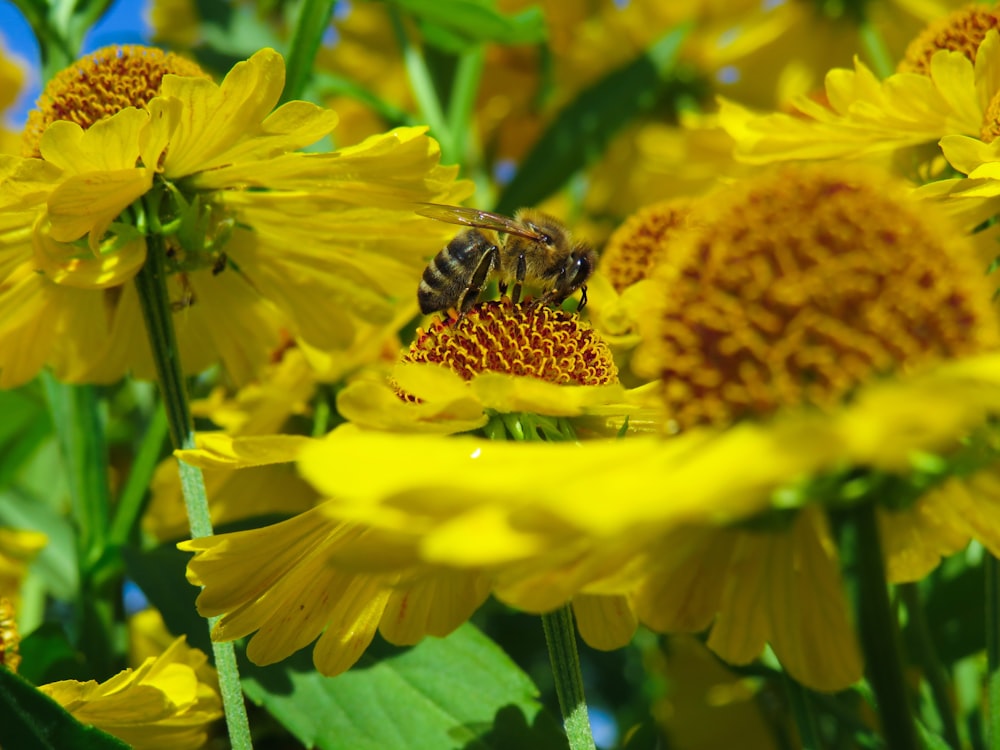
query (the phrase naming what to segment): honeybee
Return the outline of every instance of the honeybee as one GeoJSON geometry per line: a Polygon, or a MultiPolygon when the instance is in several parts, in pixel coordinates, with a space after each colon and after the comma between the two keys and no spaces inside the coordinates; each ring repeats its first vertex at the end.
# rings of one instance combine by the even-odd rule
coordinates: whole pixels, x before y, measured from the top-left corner
{"type": "Polygon", "coordinates": [[[472,208],[426,203],[417,210],[418,214],[443,221],[473,227],[458,234],[433,258],[424,271],[418,289],[418,301],[423,314],[455,308],[463,315],[475,304],[491,274],[498,275],[500,292],[505,294],[512,283],[511,298],[514,303],[519,302],[523,284],[532,284],[545,289],[538,304],[560,303],[578,289],[582,291],[578,310],[582,310],[587,302],[586,282],[595,267],[597,256],[587,244],[573,242],[566,227],[551,217],[531,209],[520,209],[512,218],[472,208]]]}

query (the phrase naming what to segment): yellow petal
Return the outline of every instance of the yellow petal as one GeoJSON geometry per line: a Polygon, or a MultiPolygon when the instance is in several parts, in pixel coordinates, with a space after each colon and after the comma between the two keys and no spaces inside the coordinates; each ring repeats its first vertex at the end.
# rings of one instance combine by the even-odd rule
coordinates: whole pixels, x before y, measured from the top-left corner
{"type": "Polygon", "coordinates": [[[625,596],[610,597],[581,594],[574,598],[572,604],[578,630],[582,639],[591,647],[601,650],[612,650],[620,648],[628,644],[637,629],[637,619],[625,596]]]}
{"type": "Polygon", "coordinates": [[[203,468],[242,468],[294,461],[304,447],[316,439],[307,437],[291,435],[253,436],[235,438],[222,432],[203,432],[198,434],[196,440],[198,448],[189,450],[176,450],[175,456],[186,463],[203,468]]]}
{"type": "Polygon", "coordinates": [[[445,637],[466,621],[485,600],[489,594],[489,579],[482,575],[474,572],[444,570],[427,573],[414,582],[393,590],[388,600],[379,625],[380,632],[388,642],[398,645],[414,645],[427,636],[445,637]]]}

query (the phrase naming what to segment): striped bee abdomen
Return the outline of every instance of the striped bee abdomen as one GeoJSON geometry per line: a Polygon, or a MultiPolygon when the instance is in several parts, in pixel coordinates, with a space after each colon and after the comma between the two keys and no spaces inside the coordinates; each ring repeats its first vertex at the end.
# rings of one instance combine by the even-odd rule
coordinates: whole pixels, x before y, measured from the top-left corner
{"type": "Polygon", "coordinates": [[[496,265],[498,258],[497,247],[481,231],[470,229],[459,234],[446,245],[432,260],[424,270],[418,289],[418,301],[422,313],[427,314],[455,307],[464,311],[475,302],[489,273],[496,265]],[[484,263],[489,264],[482,269],[484,263]]]}

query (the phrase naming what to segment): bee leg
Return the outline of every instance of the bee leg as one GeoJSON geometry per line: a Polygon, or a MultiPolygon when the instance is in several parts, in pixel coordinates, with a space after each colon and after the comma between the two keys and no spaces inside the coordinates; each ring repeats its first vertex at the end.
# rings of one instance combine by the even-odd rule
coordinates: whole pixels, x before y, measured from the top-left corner
{"type": "Polygon", "coordinates": [[[481,258],[458,305],[463,316],[478,300],[490,271],[499,266],[499,250],[495,245],[491,245],[481,258]]]}
{"type": "Polygon", "coordinates": [[[517,262],[515,281],[511,295],[511,299],[514,304],[518,304],[522,290],[522,286],[526,276],[526,260],[525,256],[522,252],[518,258],[518,264],[517,262]]]}
{"type": "Polygon", "coordinates": [[[503,295],[506,294],[508,289],[508,284],[503,281],[498,281],[498,290],[502,296],[503,295]]]}
{"type": "Polygon", "coordinates": [[[583,310],[586,305],[588,300],[587,293],[587,286],[582,284],[581,289],[581,296],[580,301],[578,305],[577,311],[578,313],[583,310]]]}

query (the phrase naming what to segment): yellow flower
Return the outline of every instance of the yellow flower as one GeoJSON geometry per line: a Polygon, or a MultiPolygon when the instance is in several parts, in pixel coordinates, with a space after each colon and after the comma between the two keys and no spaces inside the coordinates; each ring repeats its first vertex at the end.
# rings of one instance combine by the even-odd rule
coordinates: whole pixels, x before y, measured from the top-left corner
{"type": "MultiPolygon", "coordinates": [[[[166,260],[182,359],[188,371],[198,371],[220,358],[237,384],[248,381],[279,343],[282,329],[313,348],[341,350],[354,345],[361,322],[387,323],[414,292],[413,283],[425,261],[450,234],[447,227],[412,214],[414,201],[456,202],[469,191],[454,180],[455,170],[438,166],[438,147],[418,128],[401,128],[333,153],[298,153],[334,129],[336,114],[304,102],[290,102],[272,111],[284,84],[284,63],[274,50],[264,50],[234,67],[219,86],[199,76],[164,73],[159,56],[142,48],[99,51],[93,66],[104,85],[119,86],[117,61],[132,60],[126,71],[144,86],[161,76],[152,97],[116,111],[89,111],[88,129],[60,119],[48,126],[40,138],[41,159],[0,159],[0,343],[0,386],[24,381],[48,363],[63,380],[110,382],[130,370],[148,376],[152,372],[135,290],[126,284],[142,266],[148,248],[143,232],[166,234],[166,260]]],[[[58,90],[42,100],[61,101],[58,90]]]]}
{"type": "Polygon", "coordinates": [[[138,750],[170,750],[174,748],[199,748],[206,742],[208,726],[222,715],[220,698],[215,688],[199,680],[195,672],[206,664],[207,658],[203,653],[186,645],[183,638],[179,638],[157,658],[149,657],[136,670],[128,669],[102,683],[69,680],[42,685],[39,689],[57,702],[83,724],[91,724],[123,740],[138,750]]]}
{"type": "MultiPolygon", "coordinates": [[[[488,574],[497,597],[529,612],[549,611],[581,595],[626,598],[644,623],[658,630],[700,631],[711,626],[709,646],[729,662],[744,663],[757,657],[767,642],[792,677],[819,690],[840,690],[860,677],[861,666],[840,581],[837,553],[819,504],[844,502],[832,488],[856,466],[875,477],[939,476],[931,492],[879,509],[890,573],[897,580],[914,580],[973,537],[1000,551],[1000,487],[989,465],[968,480],[947,479],[947,462],[961,458],[965,439],[982,449],[978,434],[1000,410],[1000,333],[970,247],[928,205],[874,171],[818,168],[770,174],[716,197],[700,231],[687,235],[654,280],[662,289],[643,348],[675,435],[573,443],[501,443],[473,437],[405,436],[340,429],[323,441],[296,444],[300,473],[328,500],[316,512],[366,530],[365,542],[336,551],[336,565],[356,573],[410,570],[420,566],[488,574]]],[[[223,461],[272,451],[263,444],[227,445],[214,452],[223,461]]]]}
{"type": "Polygon", "coordinates": [[[926,73],[899,72],[880,82],[861,61],[855,59],[854,70],[832,69],[826,76],[825,100],[821,102],[807,96],[800,96],[794,101],[795,114],[756,114],[727,99],[720,102],[720,123],[736,142],[736,157],[756,164],[782,160],[869,156],[907,147],[932,143],[948,135],[980,135],[993,96],[1000,90],[995,71],[1000,53],[1000,35],[992,28],[984,37],[972,62],[965,52],[941,49],[931,54],[926,73]]]}

